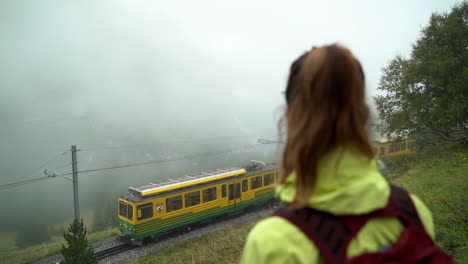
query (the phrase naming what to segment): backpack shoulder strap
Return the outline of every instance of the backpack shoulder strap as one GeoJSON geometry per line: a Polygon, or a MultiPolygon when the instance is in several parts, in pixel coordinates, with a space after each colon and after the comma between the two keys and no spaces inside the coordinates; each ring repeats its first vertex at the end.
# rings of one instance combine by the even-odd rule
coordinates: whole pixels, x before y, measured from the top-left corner
{"type": "Polygon", "coordinates": [[[304,234],[308,236],[310,240],[314,242],[315,246],[319,249],[321,255],[327,264],[343,263],[346,258],[346,251],[347,245],[354,235],[352,231],[347,227],[345,222],[340,217],[321,211],[315,210],[310,208],[292,209],[281,208],[272,214],[281,217],[287,220],[299,228],[304,234]]]}
{"type": "Polygon", "coordinates": [[[342,216],[337,216],[310,208],[294,209],[282,208],[273,213],[273,216],[278,216],[287,220],[299,228],[316,245],[327,264],[344,263],[346,258],[347,248],[349,244],[359,231],[370,218],[385,216],[391,216],[400,218],[406,226],[413,225],[423,228],[423,226],[412,200],[407,191],[400,187],[391,184],[391,193],[388,204],[385,208],[364,215],[342,216]]]}
{"type": "Polygon", "coordinates": [[[391,184],[390,183],[391,193],[389,201],[389,204],[383,211],[387,210],[387,208],[392,207],[397,211],[397,215],[391,214],[398,217],[404,221],[407,226],[412,224],[424,229],[424,227],[413,202],[408,192],[404,189],[395,185],[391,184]]]}

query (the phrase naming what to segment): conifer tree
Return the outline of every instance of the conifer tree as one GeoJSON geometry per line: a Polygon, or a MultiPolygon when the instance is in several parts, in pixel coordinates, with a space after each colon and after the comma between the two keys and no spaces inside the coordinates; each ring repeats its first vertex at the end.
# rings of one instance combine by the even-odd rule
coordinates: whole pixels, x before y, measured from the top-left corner
{"type": "Polygon", "coordinates": [[[88,242],[86,236],[87,232],[83,225],[83,221],[77,222],[79,221],[75,219],[66,232],[64,232],[64,237],[67,242],[68,247],[62,244],[62,254],[65,260],[61,263],[70,264],[86,264],[97,263],[97,259],[94,255],[94,250],[88,242]]]}

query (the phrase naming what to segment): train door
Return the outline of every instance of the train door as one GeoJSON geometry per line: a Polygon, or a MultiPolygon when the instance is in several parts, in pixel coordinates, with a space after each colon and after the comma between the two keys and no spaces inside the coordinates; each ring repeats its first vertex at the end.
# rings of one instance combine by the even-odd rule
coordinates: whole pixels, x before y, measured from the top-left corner
{"type": "Polygon", "coordinates": [[[239,180],[228,185],[228,191],[229,205],[235,205],[235,204],[240,202],[241,200],[241,183],[239,180]]]}

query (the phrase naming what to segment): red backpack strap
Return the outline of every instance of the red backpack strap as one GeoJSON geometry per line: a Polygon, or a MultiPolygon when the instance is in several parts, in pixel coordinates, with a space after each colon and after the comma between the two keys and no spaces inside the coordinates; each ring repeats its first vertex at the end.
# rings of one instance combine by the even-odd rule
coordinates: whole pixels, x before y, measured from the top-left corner
{"type": "MultiPolygon", "coordinates": [[[[334,264],[343,263],[346,258],[346,250],[349,243],[358,231],[349,228],[343,220],[343,217],[330,214],[326,212],[315,210],[310,208],[294,209],[281,208],[272,214],[281,217],[287,220],[299,228],[312,241],[319,250],[321,255],[327,264],[334,264]]],[[[362,227],[368,219],[368,217],[361,217],[352,221],[355,223],[360,222],[354,226],[362,227]]]]}
{"type": "Polygon", "coordinates": [[[414,204],[408,192],[404,189],[400,187],[390,184],[391,192],[389,201],[389,205],[380,212],[386,213],[385,211],[391,206],[398,212],[397,215],[390,213],[391,216],[396,216],[405,221],[405,225],[407,226],[412,224],[424,229],[424,227],[414,204]]]}
{"type": "Polygon", "coordinates": [[[385,208],[363,215],[337,216],[321,211],[315,210],[311,208],[293,209],[282,208],[273,213],[274,216],[278,216],[287,220],[296,226],[313,241],[319,250],[326,263],[331,264],[342,263],[346,260],[347,248],[349,244],[359,231],[370,218],[385,216],[389,216],[398,217],[404,221],[406,226],[413,224],[419,227],[423,227],[414,205],[408,193],[402,188],[390,184],[391,189],[391,193],[388,204],[385,208]]]}
{"type": "Polygon", "coordinates": [[[377,263],[414,263],[437,264],[454,264],[454,260],[438,247],[427,233],[419,216],[417,210],[409,193],[401,187],[390,185],[391,191],[389,202],[385,208],[371,213],[371,217],[391,216],[396,217],[401,220],[405,227],[396,243],[387,250],[383,252],[368,252],[348,260],[350,264],[377,263]]]}
{"type": "Polygon", "coordinates": [[[436,247],[433,241],[427,234],[411,198],[408,192],[400,187],[390,185],[391,192],[388,204],[385,208],[363,215],[336,216],[329,213],[308,208],[296,209],[290,209],[282,208],[272,214],[278,216],[287,220],[296,226],[314,242],[325,262],[329,264],[337,264],[344,263],[347,259],[347,249],[349,244],[368,220],[372,218],[385,216],[396,217],[400,219],[406,227],[398,243],[385,253],[381,252],[366,253],[360,256],[352,258],[352,263],[372,263],[389,261],[394,264],[396,259],[410,260],[410,262],[425,260],[429,263],[454,263],[449,256],[436,247]],[[416,245],[418,239],[426,244],[420,245],[426,249],[418,253],[416,245]]]}

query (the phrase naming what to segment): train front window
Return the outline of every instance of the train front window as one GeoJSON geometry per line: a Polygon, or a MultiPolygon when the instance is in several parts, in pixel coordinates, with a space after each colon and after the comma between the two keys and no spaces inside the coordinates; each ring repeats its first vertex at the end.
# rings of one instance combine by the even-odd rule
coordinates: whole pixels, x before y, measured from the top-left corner
{"type": "Polygon", "coordinates": [[[133,206],[129,204],[128,205],[128,209],[127,207],[128,213],[128,217],[126,217],[130,220],[133,220],[133,206]]]}
{"type": "Polygon", "coordinates": [[[120,216],[127,218],[127,203],[126,203],[122,201],[120,201],[119,204],[119,212],[120,216]]]}

